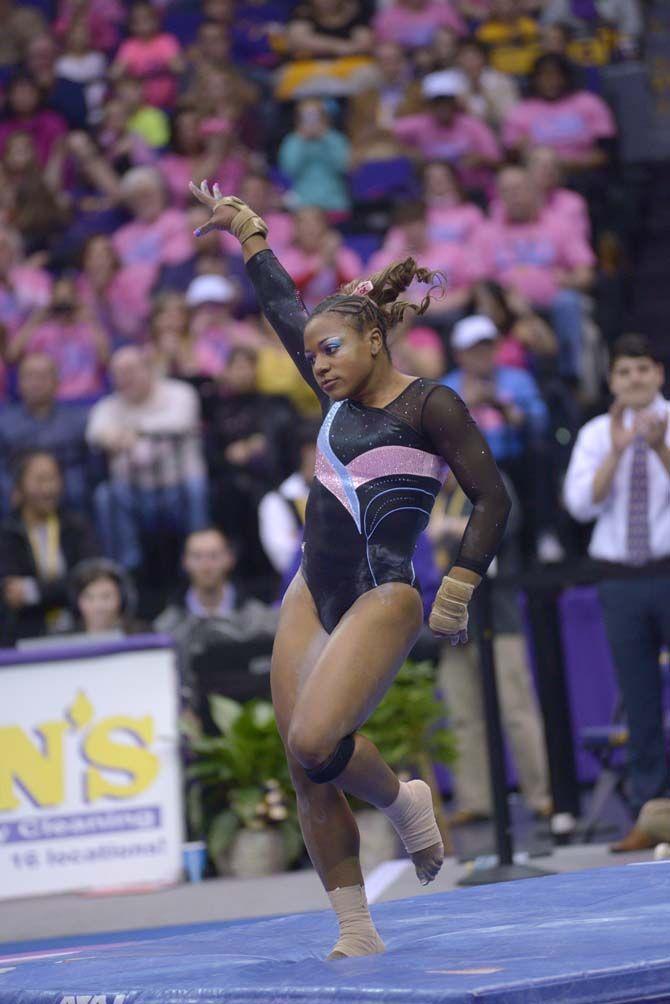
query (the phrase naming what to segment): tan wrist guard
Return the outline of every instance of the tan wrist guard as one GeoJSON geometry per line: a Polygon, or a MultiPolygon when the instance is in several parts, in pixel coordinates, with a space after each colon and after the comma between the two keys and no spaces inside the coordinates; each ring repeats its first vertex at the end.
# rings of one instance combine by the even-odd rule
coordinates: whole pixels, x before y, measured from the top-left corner
{"type": "Polygon", "coordinates": [[[215,204],[214,211],[221,205],[229,206],[238,210],[230,225],[230,230],[242,245],[249,239],[255,235],[266,237],[268,232],[268,227],[264,220],[259,216],[245,203],[235,196],[226,196],[215,204]]]}
{"type": "Polygon", "coordinates": [[[474,592],[475,585],[445,576],[437,593],[429,619],[429,625],[432,630],[444,634],[456,634],[460,631],[467,629],[468,621],[468,605],[474,592]]]}

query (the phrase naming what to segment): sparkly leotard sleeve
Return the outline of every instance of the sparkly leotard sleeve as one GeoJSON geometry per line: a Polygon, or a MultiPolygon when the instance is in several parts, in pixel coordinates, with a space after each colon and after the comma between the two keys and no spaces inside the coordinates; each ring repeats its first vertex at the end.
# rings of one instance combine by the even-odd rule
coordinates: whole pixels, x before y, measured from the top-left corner
{"type": "Polygon", "coordinates": [[[329,405],[329,400],[320,388],[313,375],[311,367],[305,357],[303,339],[304,329],[309,318],[299,293],[289,275],[277,259],[271,250],[260,251],[247,262],[247,271],[255,290],[261,309],[281,340],[303,378],[316,394],[325,413],[329,405]]]}
{"type": "Polygon", "coordinates": [[[318,437],[315,476],[308,499],[301,571],[312,594],[321,623],[330,633],[359,595],[389,581],[405,582],[417,588],[412,559],[417,539],[427,522],[436,497],[449,467],[474,506],[455,563],[483,575],[501,542],[509,510],[509,499],[489,448],[463,402],[452,389],[419,377],[383,408],[369,407],[349,398],[331,403],[318,387],[303,352],[303,331],[308,319],[293,284],[272,253],[264,250],[249,261],[247,267],[262,307],[307,382],[316,390],[324,408],[324,420],[318,437]]]}

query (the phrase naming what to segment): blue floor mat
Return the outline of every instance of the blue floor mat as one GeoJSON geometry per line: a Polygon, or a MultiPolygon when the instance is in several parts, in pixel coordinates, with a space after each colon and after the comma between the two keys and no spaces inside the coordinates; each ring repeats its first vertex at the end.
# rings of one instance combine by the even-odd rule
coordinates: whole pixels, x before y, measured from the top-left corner
{"type": "Polygon", "coordinates": [[[670,1002],[670,861],[587,871],[467,889],[380,904],[371,910],[388,950],[382,956],[322,962],[337,936],[334,914],[327,911],[227,923],[195,925],[0,946],[0,1004],[186,1004],[190,1002],[309,1002],[447,1004],[644,1004],[670,1002]]]}

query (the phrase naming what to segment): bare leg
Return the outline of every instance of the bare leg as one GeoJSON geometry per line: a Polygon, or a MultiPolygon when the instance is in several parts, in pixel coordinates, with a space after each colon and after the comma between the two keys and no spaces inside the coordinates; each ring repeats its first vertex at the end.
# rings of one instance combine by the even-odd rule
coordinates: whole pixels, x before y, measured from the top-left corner
{"type": "Polygon", "coordinates": [[[313,668],[328,639],[318,620],[312,599],[299,573],[286,593],[274,647],[271,678],[273,699],[278,726],[286,747],[288,761],[297,796],[299,821],[310,858],[327,892],[338,919],[340,936],[328,959],[376,953],[385,950],[368,910],[363,878],[358,858],[360,839],[355,819],[344,794],[332,784],[317,785],[309,779],[303,767],[288,750],[287,735],[297,696],[313,668]]]}
{"type": "Polygon", "coordinates": [[[335,781],[337,785],[356,797],[381,809],[388,807],[396,799],[401,785],[396,775],[383,759],[375,745],[366,737],[357,732],[355,739],[355,751],[345,770],[335,781]]]}
{"type": "MultiPolygon", "coordinates": [[[[327,891],[338,887],[362,884],[363,880],[358,859],[360,840],[357,824],[344,794],[332,784],[316,785],[307,776],[301,764],[287,751],[287,756],[297,797],[299,819],[306,847],[313,865],[327,891]]],[[[312,598],[299,572],[285,596],[273,652],[271,678],[273,703],[279,730],[286,746],[291,717],[299,691],[312,670],[328,639],[317,617],[312,598]]]]}
{"type": "MultiPolygon", "coordinates": [[[[291,720],[288,741],[292,754],[306,768],[317,766],[329,756],[343,737],[354,731],[364,723],[387,691],[413,643],[422,623],[421,601],[416,591],[405,584],[390,583],[363,594],[348,611],[330,637],[299,694],[291,720]]],[[[418,780],[402,785],[371,742],[357,734],[354,753],[345,769],[335,781],[338,787],[382,809],[392,821],[411,855],[421,882],[432,881],[442,864],[444,849],[435,821],[430,790],[424,782],[418,780]]]]}

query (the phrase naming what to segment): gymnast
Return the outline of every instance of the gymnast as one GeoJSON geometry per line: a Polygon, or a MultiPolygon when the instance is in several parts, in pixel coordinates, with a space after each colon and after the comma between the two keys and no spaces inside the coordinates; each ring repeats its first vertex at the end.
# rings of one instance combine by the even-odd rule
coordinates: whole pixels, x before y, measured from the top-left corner
{"type": "Polygon", "coordinates": [[[457,644],[467,640],[468,603],[501,542],[510,503],[491,453],[461,399],[450,389],[431,380],[413,378],[393,368],[386,342],[386,333],[410,309],[423,314],[430,302],[430,291],[418,305],[395,301],[414,279],[431,283],[435,277],[409,258],[328,296],[308,316],[292,281],[266,243],[267,226],[248,205],[205,183],[190,190],[213,214],[195,236],[217,229],[229,230],[240,241],[246,266],[264,313],[322,405],[324,417],[317,444],[317,460],[306,513],[302,563],[283,600],[271,665],[272,700],[296,793],[300,823],[308,853],[337,914],[340,935],[328,959],[379,953],[385,947],[370,916],[359,859],[359,832],[344,792],[377,806],[392,822],[413,862],[421,884],[432,882],[442,865],[444,850],[428,784],[419,779],[400,782],[373,744],[358,732],[385,694],[414,643],[422,625],[422,604],[412,562],[415,542],[427,523],[447,463],[474,507],[455,564],[443,580],[428,620],[431,630],[457,644]]]}

